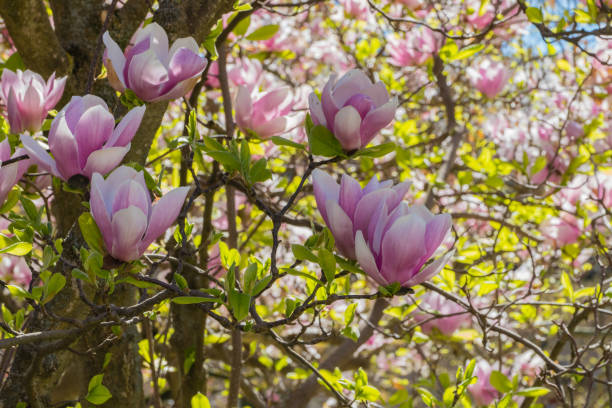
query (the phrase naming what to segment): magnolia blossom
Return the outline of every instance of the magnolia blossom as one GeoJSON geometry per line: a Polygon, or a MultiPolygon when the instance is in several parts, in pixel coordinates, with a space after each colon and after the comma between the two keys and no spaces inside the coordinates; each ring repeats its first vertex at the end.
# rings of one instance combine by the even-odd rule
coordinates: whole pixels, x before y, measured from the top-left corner
{"type": "Polygon", "coordinates": [[[390,98],[385,86],[382,82],[372,83],[362,71],[354,69],[347,73],[337,81],[335,73],[328,81],[321,94],[321,101],[314,92],[309,95],[309,106],[313,124],[326,126],[335,136],[345,150],[349,151],[365,147],[381,129],[388,125],[393,120],[397,104],[396,100],[390,98]]]}
{"type": "Polygon", "coordinates": [[[13,282],[27,287],[32,279],[32,274],[30,269],[25,261],[25,258],[6,254],[2,254],[0,262],[0,276],[4,281],[13,282]]]}
{"type": "Polygon", "coordinates": [[[564,212],[560,218],[551,218],[542,223],[541,229],[543,234],[549,242],[558,247],[560,247],[577,242],[582,232],[578,225],[577,219],[573,216],[564,212]]]}
{"type": "Polygon", "coordinates": [[[422,269],[424,265],[440,245],[450,228],[451,220],[449,215],[433,215],[423,206],[410,207],[402,200],[410,184],[405,182],[392,187],[390,181],[380,182],[374,177],[363,190],[358,182],[349,176],[343,175],[340,187],[328,174],[316,169],[313,173],[313,186],[317,206],[334,237],[339,252],[350,259],[356,259],[371,278],[381,285],[386,285],[397,282],[405,286],[411,286],[421,283],[439,272],[448,261],[452,253],[446,254],[422,269]],[[411,238],[410,245],[406,245],[406,236],[411,238]]]}
{"type": "Polygon", "coordinates": [[[297,124],[293,119],[286,116],[290,112],[293,105],[293,99],[289,87],[282,87],[260,94],[256,94],[256,98],[253,102],[253,97],[247,86],[240,86],[236,98],[236,122],[241,130],[253,132],[263,139],[280,134],[288,130],[297,124]]]}
{"type": "Polygon", "coordinates": [[[463,324],[471,319],[469,314],[459,305],[447,299],[441,295],[435,292],[427,292],[420,297],[420,302],[418,311],[413,314],[414,319],[418,322],[423,322],[420,325],[424,333],[430,333],[435,326],[442,334],[449,336],[463,324]],[[432,312],[442,315],[447,315],[449,316],[437,318],[432,312]]]}
{"type": "Polygon", "coordinates": [[[363,19],[367,17],[369,12],[369,6],[366,0],[341,0],[340,2],[343,6],[347,14],[354,17],[359,19],[363,19]]]}
{"type": "Polygon", "coordinates": [[[481,360],[475,365],[474,374],[477,378],[477,382],[468,386],[468,389],[475,401],[480,406],[487,406],[499,397],[499,393],[490,382],[490,378],[493,368],[486,360],[481,360]]]}
{"type": "Polygon", "coordinates": [[[11,128],[11,132],[16,134],[26,131],[35,132],[39,130],[48,113],[59,101],[63,93],[66,81],[66,77],[56,79],[54,72],[47,82],[38,74],[29,70],[14,72],[6,68],[2,71],[1,86],[2,90],[0,97],[7,110],[8,120],[11,128]]]}
{"type": "Polygon", "coordinates": [[[571,141],[574,141],[580,138],[584,135],[584,130],[582,126],[576,122],[574,121],[569,121],[565,127],[566,133],[568,137],[571,141]]]}
{"type": "Polygon", "coordinates": [[[118,166],[130,148],[132,140],[140,124],[145,111],[144,105],[130,110],[116,127],[114,118],[103,99],[93,95],[84,96],[74,96],[69,103],[58,114],[52,122],[48,137],[48,142],[53,158],[47,153],[45,149],[31,137],[25,134],[21,136],[21,140],[29,156],[41,167],[56,176],[66,181],[71,177],[79,174],[90,178],[94,172],[105,174],[118,166]]]}
{"type": "Polygon", "coordinates": [[[388,208],[395,209],[400,203],[410,187],[411,182],[403,182],[393,187],[391,180],[380,182],[374,176],[363,189],[357,180],[347,175],[343,175],[339,186],[332,177],[323,171],[316,169],[313,173],[313,188],[317,206],[326,224],[333,234],[338,251],[347,258],[356,259],[355,250],[355,233],[360,229],[366,228],[372,214],[372,209],[384,199],[388,208]]]}
{"type": "Polygon", "coordinates": [[[114,170],[105,180],[100,173],[94,173],[91,181],[90,206],[92,215],[101,232],[107,251],[116,259],[127,262],[135,260],[142,256],[150,244],[160,236],[176,219],[181,209],[189,189],[188,187],[181,187],[173,189],[152,205],[150,195],[145,182],[143,173],[126,166],[121,166],[114,170]]]}
{"type": "Polygon", "coordinates": [[[22,149],[17,150],[13,156],[11,156],[11,147],[8,139],[4,139],[0,144],[0,205],[3,204],[12,188],[21,178],[27,169],[30,163],[30,160],[22,160],[2,167],[2,163],[8,160],[22,155],[26,152],[22,149]]]}
{"type": "Polygon", "coordinates": [[[438,274],[450,259],[455,251],[449,251],[426,266],[424,265],[434,254],[441,244],[451,227],[451,217],[447,214],[434,215],[425,207],[421,205],[409,206],[406,202],[402,202],[392,211],[383,200],[368,208],[369,217],[361,229],[361,225],[355,236],[355,251],[357,260],[366,273],[380,285],[387,285],[398,282],[404,287],[410,287],[421,283],[438,274]]]}
{"type": "Polygon", "coordinates": [[[406,33],[404,38],[391,37],[388,41],[386,49],[390,56],[389,63],[400,67],[421,65],[425,63],[434,53],[438,51],[440,42],[433,31],[427,28],[420,28],[406,33]]]}
{"type": "Polygon", "coordinates": [[[137,31],[132,38],[130,44],[123,53],[117,43],[113,40],[108,32],[104,33],[103,40],[106,47],[104,62],[108,72],[109,83],[118,91],[123,92],[126,88],[130,89],[141,99],[148,102],[154,102],[179,98],[185,95],[194,87],[206,65],[206,60],[199,55],[199,47],[195,40],[191,37],[182,38],[175,41],[170,48],[167,35],[163,28],[156,23],[152,23],[137,31]]]}
{"type": "Polygon", "coordinates": [[[503,63],[499,62],[495,62],[487,59],[482,62],[478,68],[471,67],[466,70],[473,86],[478,90],[489,98],[493,98],[503,90],[510,76],[510,72],[505,67],[503,63]]]}

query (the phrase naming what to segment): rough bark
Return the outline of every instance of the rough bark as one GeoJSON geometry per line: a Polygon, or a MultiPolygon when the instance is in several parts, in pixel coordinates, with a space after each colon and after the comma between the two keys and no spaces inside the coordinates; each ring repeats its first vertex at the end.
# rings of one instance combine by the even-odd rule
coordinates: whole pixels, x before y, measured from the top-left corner
{"type": "MultiPolygon", "coordinates": [[[[83,398],[87,391],[87,384],[92,375],[101,373],[105,353],[112,353],[112,360],[105,370],[104,384],[111,390],[113,396],[103,407],[144,407],[140,359],[137,348],[139,334],[135,327],[125,328],[117,341],[103,342],[111,336],[110,329],[96,329],[84,336],[64,342],[50,344],[42,351],[38,345],[19,346],[0,400],[0,406],[13,407],[20,401],[26,401],[32,407],[47,406],[62,401],[83,398]]],[[[83,95],[106,13],[104,2],[100,0],[50,0],[53,16],[54,30],[42,0],[0,0],[0,14],[26,66],[46,77],[53,73],[70,76],[59,108],[73,95],[83,95]]],[[[228,0],[209,1],[184,0],[180,1],[161,1],[154,18],[168,31],[171,40],[192,35],[200,42],[224,12],[230,11],[234,1],[228,0]]],[[[144,164],[168,104],[162,102],[149,105],[141,126],[132,143],[132,150],[125,159],[144,164]]],[[[113,11],[110,29],[112,37],[124,47],[149,10],[147,0],[128,0],[120,10],[113,11]]],[[[70,279],[71,267],[60,270],[68,278],[67,286],[46,306],[53,314],[74,319],[84,319],[90,310],[79,298],[75,283],[70,279]]],[[[58,190],[53,210],[60,236],[70,229],[83,209],[76,204],[84,198],[58,190]]],[[[37,312],[31,316],[30,330],[46,330],[73,327],[67,323],[54,320],[37,312]]],[[[137,299],[134,288],[118,287],[109,302],[116,304],[135,304],[137,299]]],[[[94,93],[103,97],[111,107],[117,104],[114,93],[105,79],[94,84],[94,93]]],[[[197,369],[194,373],[194,390],[202,381],[197,369]]],[[[73,241],[78,250],[83,242],[73,241]]],[[[198,318],[203,324],[203,315],[198,318]]]]}

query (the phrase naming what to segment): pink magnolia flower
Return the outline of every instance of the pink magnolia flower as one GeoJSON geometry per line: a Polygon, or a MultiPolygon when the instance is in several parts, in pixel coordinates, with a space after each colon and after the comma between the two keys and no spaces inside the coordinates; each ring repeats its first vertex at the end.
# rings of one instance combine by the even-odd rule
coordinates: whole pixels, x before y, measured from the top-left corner
{"type": "Polygon", "coordinates": [[[253,96],[247,87],[243,85],[239,87],[236,99],[236,122],[243,132],[251,131],[263,139],[280,134],[290,129],[290,127],[296,125],[292,119],[286,116],[291,110],[293,103],[293,98],[288,87],[283,87],[272,90],[256,96],[257,100],[253,101],[253,96]]]}
{"type": "Polygon", "coordinates": [[[261,80],[263,69],[260,61],[256,59],[251,59],[243,56],[239,64],[237,64],[228,71],[228,77],[236,86],[245,86],[251,93],[261,80]]]}
{"type": "Polygon", "coordinates": [[[569,121],[566,125],[565,129],[567,135],[570,140],[574,141],[580,138],[584,135],[584,130],[582,126],[576,122],[574,121],[569,121]]]}
{"type": "Polygon", "coordinates": [[[173,189],[152,205],[150,195],[145,182],[143,173],[126,166],[121,166],[114,170],[105,180],[100,173],[94,173],[91,180],[90,206],[92,215],[101,232],[107,251],[116,259],[127,262],[135,260],[142,256],[151,243],[159,237],[176,219],[181,209],[189,189],[188,187],[181,187],[173,189]]]}
{"type": "Polygon", "coordinates": [[[368,16],[369,10],[369,6],[366,0],[341,0],[340,2],[344,8],[346,13],[351,16],[360,19],[364,19],[368,16]]]}
{"type": "Polygon", "coordinates": [[[130,148],[132,140],[142,120],[145,110],[144,106],[137,107],[130,110],[116,127],[114,118],[103,99],[93,95],[75,96],[58,114],[52,122],[48,137],[48,142],[53,158],[47,153],[45,149],[30,136],[25,134],[21,135],[21,140],[30,158],[42,168],[50,172],[54,175],[66,181],[72,176],[80,174],[90,178],[96,172],[105,174],[118,166],[130,148]]]}
{"type": "Polygon", "coordinates": [[[421,65],[425,63],[432,55],[438,51],[440,43],[435,33],[431,30],[427,28],[421,28],[407,32],[404,38],[391,37],[388,41],[386,49],[390,56],[389,63],[400,67],[421,65]]]}
{"type": "Polygon", "coordinates": [[[412,315],[417,322],[425,322],[420,324],[422,331],[429,334],[435,326],[442,334],[447,336],[451,335],[464,323],[470,321],[471,317],[462,307],[439,294],[435,292],[427,292],[420,297],[421,301],[419,307],[425,311],[419,309],[412,315]],[[425,312],[436,312],[440,315],[450,315],[446,317],[432,318],[434,315],[425,312]]]}
{"type": "Polygon", "coordinates": [[[2,72],[1,85],[2,90],[0,97],[7,108],[8,120],[11,128],[11,132],[17,134],[27,130],[33,133],[39,130],[48,113],[59,101],[63,93],[66,81],[66,77],[56,79],[53,73],[46,83],[40,75],[29,70],[14,72],[6,68],[2,72]]]}
{"type": "Polygon", "coordinates": [[[473,12],[465,17],[470,25],[479,30],[482,30],[489,26],[495,19],[495,15],[494,8],[490,4],[481,12],[478,2],[476,2],[472,7],[473,12]]]}
{"type": "Polygon", "coordinates": [[[30,269],[25,261],[24,257],[3,254],[0,263],[0,276],[3,280],[16,283],[25,287],[29,285],[32,278],[32,274],[30,269]]]}
{"type": "Polygon", "coordinates": [[[490,378],[493,368],[486,360],[480,360],[476,365],[474,371],[474,375],[478,377],[477,382],[468,386],[468,389],[475,401],[480,406],[487,406],[499,397],[499,393],[490,382],[490,378]]]}
{"type": "Polygon", "coordinates": [[[11,157],[11,147],[8,139],[4,139],[0,144],[0,171],[0,206],[3,204],[14,185],[16,185],[28,168],[31,163],[29,159],[23,160],[4,166],[1,163],[13,158],[24,155],[25,151],[22,149],[18,149],[11,157]]]}
{"type": "Polygon", "coordinates": [[[362,71],[355,69],[350,71],[337,81],[334,73],[321,93],[320,101],[314,92],[309,95],[309,106],[313,124],[326,126],[335,136],[345,150],[349,151],[365,147],[374,137],[383,128],[393,120],[397,104],[396,100],[390,98],[385,86],[382,82],[372,83],[362,71]]]}
{"type": "Polygon", "coordinates": [[[564,212],[561,217],[548,219],[542,225],[542,233],[554,246],[561,247],[570,244],[575,243],[578,239],[582,232],[578,225],[578,222],[575,217],[564,212]]]}
{"type": "Polygon", "coordinates": [[[442,214],[434,215],[423,205],[408,206],[406,202],[402,202],[392,211],[383,200],[373,205],[364,212],[368,214],[362,225],[358,225],[358,230],[355,236],[355,251],[357,260],[366,273],[380,285],[387,285],[398,282],[404,287],[410,287],[421,283],[438,274],[451,258],[455,251],[450,251],[424,267],[425,263],[431,258],[442,243],[451,227],[451,218],[449,214],[442,214]],[[407,236],[410,240],[410,245],[406,245],[407,236]]]}
{"type": "Polygon", "coordinates": [[[546,364],[542,358],[531,351],[527,351],[516,356],[512,369],[512,372],[526,376],[531,379],[535,379],[545,368],[546,364]]]}
{"type": "Polygon", "coordinates": [[[195,40],[191,37],[181,38],[175,41],[170,48],[168,38],[164,29],[156,23],[152,23],[137,31],[132,38],[130,44],[123,53],[117,43],[113,40],[108,32],[104,33],[103,40],[106,47],[104,62],[108,72],[109,81],[115,90],[122,92],[126,89],[130,89],[141,99],[148,102],[176,99],[185,95],[194,87],[206,65],[206,60],[199,55],[199,49],[195,40]]]}
{"type": "Polygon", "coordinates": [[[489,98],[493,98],[503,90],[510,76],[510,72],[505,67],[503,63],[494,61],[487,59],[482,62],[478,68],[469,67],[467,70],[470,80],[473,86],[489,98]]]}
{"type": "Polygon", "coordinates": [[[338,251],[347,258],[356,259],[355,248],[355,234],[358,230],[366,227],[370,219],[373,207],[384,201],[389,209],[393,210],[398,206],[410,187],[411,182],[403,182],[393,187],[390,180],[381,182],[375,177],[362,189],[358,181],[346,174],[342,176],[340,185],[326,172],[316,169],[313,173],[313,186],[315,198],[319,211],[334,237],[338,251]]]}

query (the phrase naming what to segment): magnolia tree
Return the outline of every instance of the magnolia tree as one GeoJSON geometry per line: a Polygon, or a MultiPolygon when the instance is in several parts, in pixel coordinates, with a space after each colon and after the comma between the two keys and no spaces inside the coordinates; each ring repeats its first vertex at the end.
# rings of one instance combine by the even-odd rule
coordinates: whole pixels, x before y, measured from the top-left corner
{"type": "Polygon", "coordinates": [[[2,69],[0,96],[4,120],[0,125],[0,407],[420,407],[608,407],[612,402],[612,121],[610,117],[612,4],[604,0],[570,2],[507,0],[355,0],[298,2],[163,0],[0,0],[2,69]]]}

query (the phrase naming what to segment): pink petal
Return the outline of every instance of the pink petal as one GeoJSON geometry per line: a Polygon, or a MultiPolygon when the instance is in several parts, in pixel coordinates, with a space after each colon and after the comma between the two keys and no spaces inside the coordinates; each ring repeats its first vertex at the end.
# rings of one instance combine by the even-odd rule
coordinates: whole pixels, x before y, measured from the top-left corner
{"type": "Polygon", "coordinates": [[[189,187],[178,187],[167,193],[152,206],[151,214],[149,224],[145,235],[140,245],[140,252],[142,253],[147,249],[149,245],[166,231],[177,218],[189,191],[189,187]]]}
{"type": "Polygon", "coordinates": [[[434,216],[432,220],[428,222],[425,235],[425,241],[428,255],[431,255],[440,245],[446,236],[452,225],[452,217],[448,214],[439,214],[434,216]]]}
{"type": "Polygon", "coordinates": [[[328,200],[326,203],[326,210],[329,220],[329,228],[335,239],[336,246],[341,254],[351,259],[355,259],[355,253],[353,223],[351,220],[338,204],[336,201],[328,200]]]}
{"type": "Polygon", "coordinates": [[[361,125],[361,117],[356,109],[351,106],[345,106],[337,113],[334,119],[334,127],[333,132],[335,137],[337,138],[344,150],[350,151],[361,147],[360,129],[361,125]]]}
{"type": "Polygon", "coordinates": [[[363,270],[373,279],[379,284],[384,286],[390,284],[380,273],[376,263],[375,259],[365,241],[362,231],[358,230],[355,236],[355,246],[356,258],[363,270]]]}
{"type": "Polygon", "coordinates": [[[112,246],[110,252],[113,257],[120,260],[128,262],[139,258],[141,254],[138,246],[147,227],[147,217],[140,209],[134,206],[130,206],[129,208],[123,209],[113,214],[111,225],[112,231],[112,246]]]}
{"type": "Polygon", "coordinates": [[[108,251],[112,250],[112,228],[110,215],[108,210],[111,205],[108,201],[110,197],[105,197],[104,191],[105,181],[100,173],[94,173],[91,178],[90,199],[90,207],[91,213],[101,233],[108,251]]]}
{"type": "Polygon", "coordinates": [[[96,172],[102,174],[106,174],[119,165],[129,150],[132,145],[129,144],[123,147],[118,146],[116,147],[105,148],[92,152],[87,159],[87,161],[82,173],[89,178],[96,172]]]}
{"type": "Polygon", "coordinates": [[[311,118],[315,126],[316,125],[320,125],[327,126],[327,122],[323,111],[321,102],[317,96],[313,91],[309,96],[309,106],[311,118]]]}
{"type": "Polygon", "coordinates": [[[410,278],[403,283],[402,286],[407,287],[411,287],[424,282],[428,280],[439,273],[450,260],[454,254],[455,250],[453,249],[442,256],[435,260],[430,264],[415,275],[410,278]]]}
{"type": "Polygon", "coordinates": [[[144,105],[132,109],[126,114],[114,130],[110,139],[106,142],[105,147],[124,146],[131,142],[141,123],[146,109],[144,105]]]}
{"type": "Polygon", "coordinates": [[[128,80],[130,88],[144,101],[150,101],[160,96],[162,87],[168,79],[168,72],[166,68],[158,58],[153,50],[149,50],[133,57],[128,68],[128,80]]]}
{"type": "Polygon", "coordinates": [[[381,274],[390,282],[404,282],[411,278],[417,271],[415,269],[419,267],[419,263],[426,251],[424,239],[426,228],[426,223],[418,217],[413,215],[409,215],[400,218],[394,223],[384,236],[382,243],[382,261],[381,274]]]}
{"type": "Polygon", "coordinates": [[[114,117],[110,112],[99,105],[97,105],[83,112],[76,126],[74,134],[78,145],[80,166],[84,167],[90,154],[95,151],[100,149],[112,134],[114,126],[114,117]]]}
{"type": "Polygon", "coordinates": [[[359,182],[347,174],[343,174],[340,185],[339,204],[341,208],[345,211],[349,218],[353,219],[357,205],[362,196],[362,190],[359,182]]]}
{"type": "Polygon", "coordinates": [[[326,210],[326,204],[328,200],[339,202],[339,194],[340,188],[333,178],[325,172],[316,168],[312,173],[313,181],[313,190],[318,209],[327,225],[329,226],[329,221],[326,210]]]}
{"type": "Polygon", "coordinates": [[[121,87],[118,88],[111,80],[111,84],[118,91],[122,92],[126,86],[126,83],[123,74],[125,68],[126,60],[124,55],[119,46],[111,37],[108,31],[106,31],[103,36],[103,41],[106,47],[108,60],[110,60],[110,64],[105,64],[107,67],[107,71],[113,70],[113,75],[120,83],[121,87]]]}
{"type": "Polygon", "coordinates": [[[251,121],[253,112],[253,106],[249,90],[244,86],[240,86],[236,98],[235,110],[236,112],[236,122],[242,130],[251,129],[252,125],[251,121]]]}
{"type": "Polygon", "coordinates": [[[379,131],[388,125],[394,118],[397,105],[397,101],[393,99],[376,109],[369,112],[364,119],[361,128],[361,146],[364,147],[374,138],[379,131]]]}
{"type": "Polygon", "coordinates": [[[26,151],[31,160],[32,160],[42,168],[45,170],[50,172],[57,177],[62,178],[57,168],[55,160],[47,153],[43,147],[30,136],[26,134],[22,134],[20,137],[21,143],[23,144],[26,151]]]}

